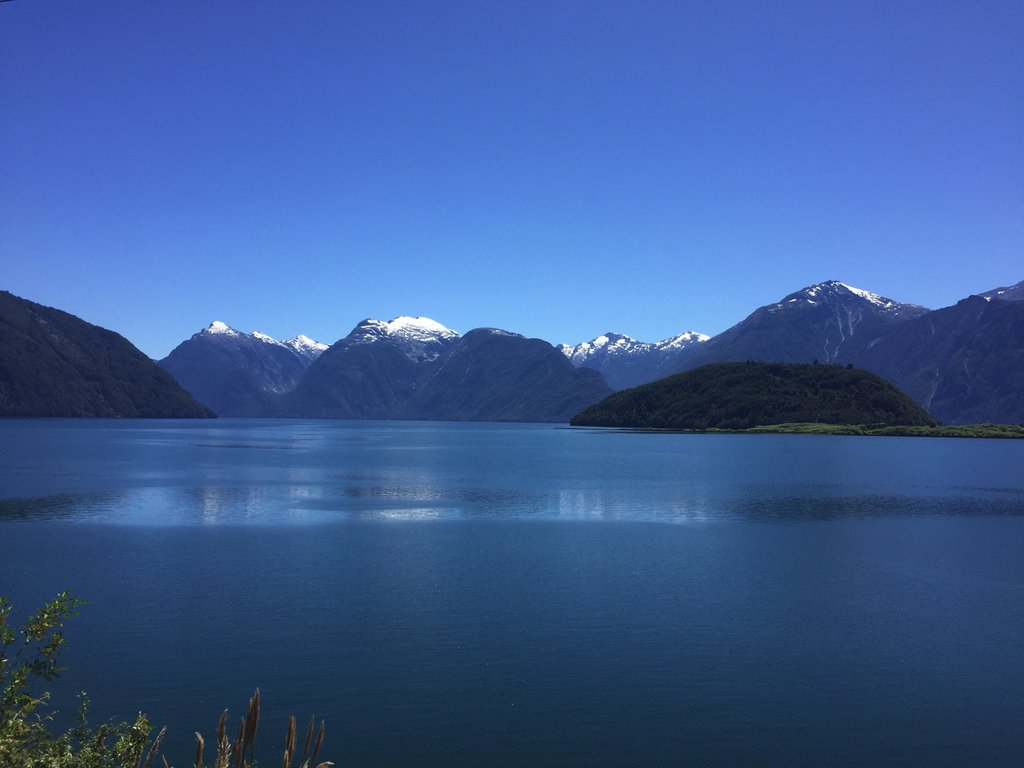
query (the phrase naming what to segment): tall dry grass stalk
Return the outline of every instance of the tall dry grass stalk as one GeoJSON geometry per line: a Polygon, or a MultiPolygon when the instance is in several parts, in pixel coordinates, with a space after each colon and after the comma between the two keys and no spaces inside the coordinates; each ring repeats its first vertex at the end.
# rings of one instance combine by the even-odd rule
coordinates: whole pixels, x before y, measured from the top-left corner
{"type": "MultiPolygon", "coordinates": [[[[247,714],[241,719],[238,732],[233,742],[229,742],[227,735],[227,724],[228,710],[224,711],[219,719],[217,733],[217,752],[211,768],[255,768],[255,743],[260,711],[260,693],[258,687],[249,703],[247,714]]],[[[324,737],[324,724],[321,720],[316,740],[312,739],[316,724],[315,717],[310,722],[306,734],[303,753],[296,768],[330,768],[335,763],[327,762],[315,763],[324,737]],[[311,741],[313,748],[310,754],[311,741]]],[[[296,744],[296,720],[293,714],[289,719],[289,725],[285,743],[283,768],[292,768],[296,744]]],[[[201,734],[196,732],[197,745],[194,768],[204,768],[203,757],[205,743],[201,734]]],[[[162,731],[153,747],[154,751],[162,736],[162,731]]],[[[139,768],[150,768],[148,759],[146,765],[139,768]]]]}

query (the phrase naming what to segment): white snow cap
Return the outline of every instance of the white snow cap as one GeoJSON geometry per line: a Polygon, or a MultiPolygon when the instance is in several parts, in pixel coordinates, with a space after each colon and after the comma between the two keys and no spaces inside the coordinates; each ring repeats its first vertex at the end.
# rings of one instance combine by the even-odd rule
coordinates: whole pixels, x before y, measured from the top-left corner
{"type": "Polygon", "coordinates": [[[286,341],[285,344],[296,348],[323,351],[327,349],[329,345],[314,340],[301,334],[286,341]]]}
{"type": "Polygon", "coordinates": [[[385,323],[381,322],[382,327],[388,335],[402,335],[419,336],[423,335],[436,336],[459,336],[457,332],[429,318],[420,316],[415,317],[407,316],[399,316],[385,323]]]}
{"type": "Polygon", "coordinates": [[[594,356],[636,357],[652,354],[667,354],[691,345],[708,341],[710,337],[705,334],[689,331],[655,342],[640,342],[625,334],[610,332],[601,335],[590,341],[586,341],[575,345],[561,344],[556,347],[577,366],[582,365],[594,356]]]}
{"type": "Polygon", "coordinates": [[[374,343],[386,338],[394,340],[406,356],[415,361],[427,361],[435,359],[452,342],[461,337],[459,333],[427,317],[400,316],[388,321],[368,319],[359,324],[354,332],[353,341],[358,344],[374,343]]]}
{"type": "Polygon", "coordinates": [[[207,335],[214,335],[228,337],[236,337],[240,340],[247,338],[266,344],[290,348],[299,354],[314,360],[321,353],[328,348],[328,345],[317,342],[304,335],[297,336],[293,339],[283,342],[259,331],[248,334],[241,333],[220,321],[214,321],[200,333],[207,335]]]}
{"type": "Polygon", "coordinates": [[[898,317],[906,315],[918,315],[928,311],[927,308],[918,305],[902,303],[875,293],[861,289],[839,281],[831,280],[810,286],[787,296],[782,301],[770,306],[771,311],[776,311],[788,305],[816,305],[818,301],[843,300],[853,296],[870,303],[891,317],[898,317]]]}
{"type": "Polygon", "coordinates": [[[213,321],[204,331],[205,333],[214,334],[237,334],[240,333],[221,321],[213,321]]]}
{"type": "Polygon", "coordinates": [[[858,296],[869,301],[874,304],[884,307],[891,307],[898,303],[893,300],[888,299],[877,294],[854,287],[844,283],[839,282],[838,285],[843,287],[858,296]]]}

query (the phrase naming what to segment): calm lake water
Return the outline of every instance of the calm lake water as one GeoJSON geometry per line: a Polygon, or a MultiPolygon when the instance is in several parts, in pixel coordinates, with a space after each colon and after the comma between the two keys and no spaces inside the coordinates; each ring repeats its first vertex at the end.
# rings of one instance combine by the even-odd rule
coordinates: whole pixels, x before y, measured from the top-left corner
{"type": "Polygon", "coordinates": [[[72,642],[54,702],[67,718],[78,690],[88,690],[96,718],[132,718],[139,709],[170,729],[167,751],[179,767],[190,763],[193,730],[211,733],[224,706],[238,717],[257,684],[263,693],[262,757],[274,765],[287,714],[324,716],[329,726],[324,756],[346,766],[572,766],[783,765],[1018,766],[1024,760],[1024,442],[795,436],[653,435],[526,425],[280,421],[57,421],[0,421],[0,593],[11,596],[18,616],[64,588],[89,600],[66,630],[72,642]]]}

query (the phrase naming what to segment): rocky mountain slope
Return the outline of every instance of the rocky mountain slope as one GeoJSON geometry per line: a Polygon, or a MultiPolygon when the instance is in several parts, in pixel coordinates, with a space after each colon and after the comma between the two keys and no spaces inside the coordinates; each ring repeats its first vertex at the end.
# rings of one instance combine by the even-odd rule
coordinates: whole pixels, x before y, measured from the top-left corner
{"type": "Polygon", "coordinates": [[[883,376],[905,391],[943,423],[962,424],[990,422],[1024,424],[1024,301],[993,299],[971,296],[951,307],[943,308],[914,319],[895,329],[858,357],[858,364],[883,376]]]}
{"type": "Polygon", "coordinates": [[[197,399],[222,416],[247,416],[265,413],[275,396],[291,392],[315,359],[328,347],[301,335],[286,341],[279,341],[259,332],[244,334],[217,320],[179,345],[158,364],[170,373],[197,399]]]}

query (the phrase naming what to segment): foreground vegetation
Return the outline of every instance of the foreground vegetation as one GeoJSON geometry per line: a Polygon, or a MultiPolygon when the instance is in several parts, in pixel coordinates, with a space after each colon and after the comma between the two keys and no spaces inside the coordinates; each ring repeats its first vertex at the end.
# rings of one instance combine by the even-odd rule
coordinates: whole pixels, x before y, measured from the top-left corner
{"type": "MultiPolygon", "coordinates": [[[[87,721],[88,699],[82,694],[77,725],[65,733],[52,733],[52,716],[45,711],[51,693],[39,689],[56,680],[63,670],[58,664],[60,655],[67,642],[63,635],[64,623],[84,601],[64,591],[30,616],[24,624],[16,628],[10,624],[11,605],[6,597],[0,596],[0,768],[151,768],[157,765],[170,768],[167,758],[159,753],[166,728],[153,736],[153,727],[143,713],[132,723],[107,723],[94,728],[87,721]]],[[[226,709],[220,718],[209,768],[255,768],[255,741],[260,713],[260,694],[257,688],[234,739],[228,738],[226,709]]],[[[324,724],[311,719],[305,734],[302,752],[295,763],[298,744],[295,716],[291,716],[281,763],[286,768],[328,768],[332,762],[316,762],[324,739],[324,724]]],[[[204,768],[205,739],[197,732],[197,750],[191,765],[195,768],[204,768]]]]}

